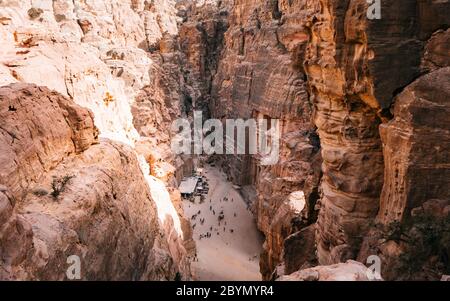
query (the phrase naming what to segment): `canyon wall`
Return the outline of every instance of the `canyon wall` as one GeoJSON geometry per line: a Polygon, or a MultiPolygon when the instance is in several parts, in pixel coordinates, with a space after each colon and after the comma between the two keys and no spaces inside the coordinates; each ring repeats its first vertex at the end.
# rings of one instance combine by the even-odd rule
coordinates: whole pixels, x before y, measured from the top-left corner
{"type": "MultiPolygon", "coordinates": [[[[369,255],[381,252],[367,252],[367,242],[362,243],[375,224],[402,221],[405,213],[431,199],[446,199],[448,162],[446,138],[449,125],[442,119],[425,121],[423,116],[435,107],[445,116],[446,103],[432,98],[446,99],[447,84],[443,78],[445,71],[433,76],[439,83],[433,88],[419,83],[433,80],[424,78],[410,88],[405,88],[425,73],[447,66],[448,62],[448,1],[408,1],[382,2],[380,19],[368,19],[367,14],[370,8],[366,1],[358,0],[279,1],[235,1],[229,17],[229,28],[225,35],[224,47],[213,84],[211,109],[212,115],[218,118],[277,118],[282,120],[281,158],[278,164],[269,167],[259,166],[257,157],[247,156],[221,158],[229,176],[238,185],[253,185],[256,191],[255,211],[259,227],[266,237],[265,250],[261,262],[261,271],[266,279],[304,267],[316,262],[326,265],[357,258],[364,262],[369,255]],[[289,195],[301,191],[305,196],[308,218],[288,206],[289,195]],[[394,97],[404,89],[419,99],[430,99],[430,106],[411,103],[411,94],[394,97]],[[415,130],[415,119],[419,119],[428,130],[415,130]],[[434,151],[427,154],[425,146],[431,143],[434,151]],[[398,104],[391,110],[392,103],[403,100],[406,104],[398,104]],[[316,213],[312,207],[320,211],[315,225],[316,213]],[[425,96],[418,96],[415,89],[419,89],[425,96]],[[316,248],[318,257],[311,256],[316,248]],[[316,230],[315,243],[311,237],[316,230]],[[322,159],[321,169],[316,167],[322,159]]],[[[390,270],[387,263],[383,269],[390,270]]]]}
{"type": "Polygon", "coordinates": [[[320,144],[311,120],[313,107],[309,100],[308,88],[300,56],[303,50],[297,44],[308,37],[297,33],[297,25],[301,19],[300,10],[292,9],[284,19],[276,1],[235,1],[229,16],[229,28],[225,35],[224,46],[212,87],[211,113],[215,118],[224,119],[254,118],[275,119],[280,120],[280,159],[275,165],[265,166],[260,157],[247,155],[222,157],[222,165],[234,183],[255,191],[248,194],[255,213],[259,229],[264,233],[266,240],[260,264],[264,278],[269,279],[276,266],[282,261],[284,239],[290,235],[313,223],[317,215],[314,209],[318,194],[317,190],[320,176],[320,144]]]}
{"type": "Polygon", "coordinates": [[[180,65],[181,55],[176,48],[167,47],[178,35],[176,1],[31,1],[0,1],[0,85],[5,86],[2,91],[2,168],[1,172],[2,200],[1,241],[2,279],[65,279],[66,257],[74,254],[81,258],[83,279],[114,279],[118,280],[145,279],[191,279],[189,258],[195,251],[189,222],[184,218],[176,179],[189,169],[190,159],[176,156],[170,152],[170,123],[183,114],[184,79],[180,65]],[[67,190],[55,200],[43,192],[50,192],[53,175],[58,182],[67,182],[67,190]],[[48,87],[24,86],[15,83],[30,83],[48,87]]]}
{"type": "Polygon", "coordinates": [[[439,240],[449,216],[449,69],[449,1],[415,0],[381,1],[381,19],[368,19],[369,6],[366,0],[174,1],[157,0],[53,1],[0,0],[0,126],[2,142],[0,184],[0,279],[63,279],[66,255],[80,255],[87,266],[86,279],[190,279],[189,258],[195,251],[190,223],[184,218],[176,183],[195,166],[191,157],[174,155],[170,149],[170,122],[179,117],[192,118],[192,110],[202,110],[204,119],[210,116],[221,120],[257,118],[280,121],[280,157],[277,163],[266,166],[259,155],[213,156],[234,183],[239,186],[255,215],[258,227],[266,238],[260,265],[265,280],[294,273],[281,279],[321,278],[317,273],[349,268],[345,277],[363,279],[363,269],[348,259],[363,262],[371,255],[381,256],[383,275],[388,279],[399,279],[398,264],[419,249],[423,265],[438,267],[436,274],[408,271],[419,279],[435,279],[448,268],[449,242],[439,241],[439,248],[422,250],[416,245],[431,237],[410,237],[432,226],[439,240]],[[63,183],[68,188],[55,196],[51,195],[63,183]],[[299,271],[319,264],[332,266],[299,271]]]}
{"type": "Polygon", "coordinates": [[[218,61],[222,50],[224,35],[227,29],[227,19],[230,6],[229,1],[222,1],[220,4],[215,1],[192,1],[187,0],[179,2],[178,7],[179,15],[182,19],[179,30],[179,41],[180,49],[184,56],[185,61],[183,67],[185,74],[187,89],[188,100],[186,105],[195,110],[202,111],[204,120],[210,116],[209,106],[211,102],[211,96],[212,82],[216,73],[218,61]]]}
{"type": "MultiPolygon", "coordinates": [[[[450,10],[450,3],[446,1],[437,3],[430,1],[397,1],[393,3],[383,3],[381,10],[381,19],[369,20],[366,16],[368,5],[362,1],[341,1],[334,3],[327,1],[316,1],[312,7],[320,16],[318,21],[306,25],[312,36],[306,52],[305,67],[316,107],[315,118],[322,146],[323,168],[321,207],[317,227],[317,247],[319,264],[330,264],[358,257],[363,263],[368,256],[381,252],[360,252],[362,241],[373,239],[367,233],[373,224],[398,222],[406,223],[403,213],[434,198],[448,200],[447,189],[448,156],[447,127],[446,122],[423,121],[423,126],[441,138],[433,140],[429,134],[422,135],[421,127],[413,123],[403,128],[402,135],[393,131],[403,119],[419,119],[433,109],[435,101],[441,105],[440,110],[446,107],[445,101],[438,100],[446,97],[449,88],[443,75],[434,74],[440,78],[432,84],[428,76],[422,76],[432,68],[421,67],[421,63],[436,60],[439,67],[445,66],[445,59],[433,57],[433,50],[426,44],[442,45],[447,41],[440,28],[448,28],[448,21],[443,12],[450,10]],[[404,95],[394,97],[403,90],[423,90],[422,99],[430,99],[430,105],[416,105],[407,113],[407,104],[412,98],[404,95]],[[436,151],[432,152],[416,143],[411,150],[402,140],[413,139],[432,146],[436,151]],[[427,89],[420,82],[428,82],[434,86],[427,89]],[[410,169],[408,161],[416,161],[410,169]],[[401,185],[409,182],[411,189],[401,185]],[[408,85],[421,75],[418,82],[408,85]],[[414,174],[412,178],[408,176],[406,170],[414,174]],[[430,180],[425,183],[424,175],[430,180]],[[389,110],[394,102],[393,110],[389,110]]],[[[385,259],[383,269],[388,272],[393,266],[385,259]]],[[[446,53],[443,47],[436,53],[446,53]]]]}
{"type": "Polygon", "coordinates": [[[189,270],[182,253],[172,250],[159,226],[158,213],[155,202],[140,168],[136,155],[129,146],[106,139],[100,139],[90,111],[75,104],[67,98],[47,88],[28,84],[13,84],[0,88],[1,142],[1,205],[0,255],[2,262],[0,272],[0,279],[32,279],[65,280],[69,257],[75,255],[80,257],[80,276],[86,280],[174,280],[177,272],[189,277],[189,270]]]}

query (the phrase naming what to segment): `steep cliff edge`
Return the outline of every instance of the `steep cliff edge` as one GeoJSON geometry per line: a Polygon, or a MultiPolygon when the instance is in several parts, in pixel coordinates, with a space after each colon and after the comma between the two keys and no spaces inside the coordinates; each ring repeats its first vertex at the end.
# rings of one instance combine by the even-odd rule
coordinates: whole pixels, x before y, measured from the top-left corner
{"type": "MultiPolygon", "coordinates": [[[[177,35],[177,12],[174,1],[51,1],[3,1],[0,5],[0,38],[2,46],[0,58],[0,85],[19,82],[33,83],[50,88],[71,99],[77,104],[91,110],[83,118],[94,122],[99,137],[115,141],[84,149],[81,139],[77,160],[91,167],[93,175],[82,176],[92,182],[82,190],[81,176],[69,180],[80,189],[75,190],[72,197],[91,202],[85,213],[81,208],[78,213],[83,221],[64,216],[61,227],[74,228],[75,233],[84,221],[93,227],[80,230],[86,241],[83,257],[87,248],[105,257],[94,264],[91,252],[84,259],[94,267],[85,277],[92,279],[159,279],[190,278],[189,258],[195,247],[192,240],[189,222],[184,218],[175,179],[183,174],[184,159],[171,154],[169,130],[170,122],[182,114],[183,79],[177,61],[177,53],[162,53],[164,38],[177,35]],[[109,232],[104,238],[95,229],[97,221],[88,209],[96,203],[107,208],[117,206],[99,230],[109,232]],[[115,246],[127,248],[111,256],[115,246]],[[128,211],[133,212],[132,225],[127,228],[130,219],[128,211]],[[120,239],[117,232],[123,228],[125,238],[120,239]],[[133,195],[140,201],[133,207],[133,195]],[[103,240],[111,240],[112,245],[102,244],[103,240]],[[121,195],[119,199],[111,198],[112,194],[121,195]],[[140,243],[147,250],[140,251],[140,243]],[[143,216],[136,215],[141,208],[143,216]],[[156,270],[151,272],[153,262],[156,270]],[[77,195],[83,190],[86,195],[77,195]]],[[[61,250],[76,248],[76,239],[59,245],[41,238],[45,243],[42,248],[48,248],[44,255],[49,262],[61,266],[61,250]]],[[[61,275],[41,274],[36,266],[36,271],[28,275],[8,267],[8,278],[60,279],[61,275]]],[[[39,178],[52,174],[63,179],[65,175],[57,172],[63,156],[41,171],[39,178]]],[[[33,208],[36,214],[58,214],[59,202],[54,202],[50,208],[33,208]]],[[[71,149],[63,141],[49,150],[70,156],[71,149]]],[[[10,177],[18,178],[27,188],[30,180],[16,170],[9,170],[10,177]]],[[[14,194],[15,202],[36,202],[39,198],[14,194]]],[[[35,271],[33,265],[44,264],[30,258],[26,271],[35,271]]],[[[16,248],[14,244],[0,255],[6,260],[16,248]]],[[[77,173],[83,170],[70,167],[66,171],[77,173]]],[[[35,116],[21,116],[26,119],[39,118],[38,110],[35,116]]],[[[46,104],[30,102],[29,106],[41,106],[46,104]]],[[[7,264],[19,264],[24,258],[7,264]]],[[[36,89],[31,89],[28,94],[38,93],[36,89]]],[[[52,127],[51,117],[46,126],[52,127]]],[[[12,91],[6,98],[15,96],[12,91]]],[[[56,238],[65,233],[55,233],[56,238]]],[[[14,240],[13,232],[8,239],[14,240]]],[[[38,139],[36,134],[29,139],[38,139]]],[[[75,112],[69,111],[68,118],[75,112]]],[[[49,222],[42,218],[44,224],[49,222]]]]}
{"type": "Polygon", "coordinates": [[[1,193],[0,248],[1,267],[0,279],[65,280],[68,267],[68,258],[74,255],[80,258],[80,276],[86,280],[174,280],[177,273],[189,277],[188,263],[183,261],[181,252],[176,257],[165,239],[165,234],[160,228],[157,209],[134,152],[129,146],[104,139],[98,139],[98,130],[94,125],[92,113],[63,96],[46,88],[27,84],[14,84],[0,88],[1,141],[0,172],[1,193]]]}
{"type": "Polygon", "coordinates": [[[436,70],[419,78],[396,97],[393,111],[395,118],[388,123],[382,125],[380,129],[385,160],[384,183],[380,201],[380,209],[375,220],[375,225],[370,231],[366,238],[359,254],[359,259],[363,260],[371,254],[378,254],[384,262],[382,271],[387,279],[439,280],[442,275],[450,272],[448,261],[450,242],[448,234],[450,223],[450,197],[448,192],[450,167],[448,155],[450,151],[449,133],[450,127],[448,117],[450,106],[450,66],[436,70]]]}
{"type": "Polygon", "coordinates": [[[280,120],[281,141],[280,146],[280,158],[277,164],[265,167],[257,156],[246,155],[238,156],[226,156],[222,158],[224,168],[234,183],[252,188],[254,197],[248,197],[255,211],[259,229],[265,234],[266,240],[260,264],[262,273],[265,279],[269,279],[276,266],[282,262],[284,240],[290,235],[315,222],[314,206],[318,196],[317,189],[320,176],[320,147],[311,118],[313,109],[309,101],[306,78],[302,70],[301,60],[297,56],[302,50],[295,45],[296,41],[306,38],[303,34],[296,35],[296,25],[299,21],[299,10],[293,9],[284,23],[281,19],[281,9],[275,1],[235,1],[228,18],[229,28],[225,34],[224,47],[213,83],[212,92],[211,114],[218,119],[260,118],[280,120]]]}
{"type": "MultiPolygon", "coordinates": [[[[449,10],[449,2],[433,3],[429,1],[397,1],[393,3],[383,3],[381,9],[382,15],[380,20],[369,20],[366,15],[369,8],[365,1],[342,1],[335,3],[328,1],[318,1],[309,7],[314,16],[311,23],[305,25],[311,35],[306,53],[305,68],[312,91],[312,98],[316,107],[315,120],[321,141],[324,175],[321,186],[322,195],[317,238],[318,257],[321,264],[340,262],[357,257],[363,239],[376,215],[389,216],[397,214],[391,206],[396,206],[396,199],[403,195],[402,189],[390,192],[393,180],[390,169],[402,169],[400,161],[394,162],[389,150],[393,148],[398,156],[400,150],[397,145],[398,141],[391,136],[385,125],[381,126],[381,137],[378,126],[393,117],[387,109],[393,103],[395,94],[421,74],[422,57],[430,57],[433,50],[426,52],[427,41],[435,31],[449,26],[441,11],[449,10]],[[430,14],[437,14],[435,19],[430,14]]],[[[428,157],[424,148],[416,148],[409,156],[423,157],[423,163],[431,167],[424,172],[428,177],[447,169],[446,163],[436,165],[432,163],[446,153],[446,139],[432,142],[433,147],[440,150],[428,157]]],[[[445,97],[448,87],[442,77],[439,83],[435,83],[435,93],[430,89],[428,98],[445,97]]],[[[428,196],[410,193],[407,198],[416,205],[426,201],[428,196]]],[[[397,105],[392,112],[394,120],[400,120],[402,112],[397,105]]],[[[432,122],[424,122],[436,132],[442,126],[448,130],[446,123],[437,127],[432,122]]],[[[448,183],[440,181],[438,176],[436,182],[440,189],[447,189],[448,183]]],[[[421,187],[419,176],[410,183],[415,187],[421,187]]],[[[413,118],[420,118],[421,111],[411,111],[413,118]]],[[[415,139],[429,140],[415,131],[415,139]]],[[[394,170],[395,179],[407,179],[394,170]]],[[[370,253],[359,257],[363,262],[370,253]]],[[[446,193],[437,193],[446,200],[446,193]]],[[[440,59],[438,65],[443,65],[445,60],[440,59]]],[[[386,261],[384,269],[389,270],[389,265],[386,261]]]]}
{"type": "Polygon", "coordinates": [[[364,0],[179,1],[151,0],[69,1],[65,0],[0,1],[0,72],[2,128],[2,164],[0,188],[0,257],[2,261],[0,278],[62,278],[45,273],[41,266],[65,267],[62,250],[81,252],[87,262],[95,261],[89,249],[105,255],[87,274],[89,279],[154,279],[189,278],[189,257],[195,250],[190,223],[184,218],[176,182],[195,165],[191,157],[174,155],[170,149],[170,122],[179,117],[191,118],[194,109],[221,120],[255,118],[280,121],[280,158],[276,164],[265,166],[258,155],[213,156],[234,184],[238,185],[253,211],[258,226],[266,239],[260,265],[263,279],[321,279],[320,270],[325,276],[342,267],[345,277],[364,279],[362,265],[340,263],[356,259],[363,263],[371,255],[381,256],[383,277],[387,279],[437,279],[449,269],[449,131],[448,115],[450,50],[449,1],[415,0],[382,1],[380,19],[368,19],[369,4],[364,0]],[[49,195],[54,178],[56,185],[67,184],[67,190],[57,197],[49,195]],[[101,250],[118,248],[127,258],[101,250]],[[93,228],[101,229],[112,242],[106,241],[93,228]],[[28,111],[20,110],[22,102],[34,107],[28,111]],[[117,236],[119,229],[126,231],[126,241],[117,236]],[[45,88],[10,83],[34,83],[45,88]],[[30,120],[33,125],[16,123],[22,119],[30,120]],[[151,218],[144,220],[137,212],[142,211],[151,218]],[[298,272],[316,265],[330,265],[298,272]],[[57,126],[46,128],[47,119],[57,126]],[[30,141],[21,145],[20,135],[30,141]],[[87,205],[78,210],[79,202],[87,205]],[[94,225],[87,230],[82,224],[94,225]]]}
{"type": "MultiPolygon", "coordinates": [[[[448,65],[448,1],[408,1],[382,2],[381,19],[368,19],[369,4],[363,0],[321,1],[288,1],[280,0],[261,3],[254,1],[235,1],[228,19],[229,28],[225,35],[224,47],[213,84],[211,110],[213,116],[220,118],[278,118],[283,121],[282,142],[290,151],[283,151],[282,145],[280,164],[262,168],[252,156],[228,157],[221,160],[230,177],[238,185],[252,185],[256,191],[255,203],[258,225],[266,236],[265,252],[261,261],[261,271],[266,279],[270,278],[276,266],[281,263],[275,272],[283,274],[288,270],[310,264],[315,261],[313,254],[316,248],[318,263],[326,265],[358,258],[364,262],[370,253],[360,252],[365,237],[375,223],[403,222],[403,212],[434,198],[448,198],[441,189],[447,189],[446,174],[446,140],[433,139],[432,144],[436,152],[428,156],[424,147],[417,146],[413,152],[399,152],[396,136],[406,139],[404,134],[393,134],[398,126],[389,122],[400,117],[400,109],[390,110],[397,94],[423,74],[448,65]],[[291,223],[303,218],[287,207],[289,194],[302,191],[313,208],[316,199],[317,185],[321,174],[320,199],[314,208],[319,209],[318,223],[304,228],[315,221],[314,214],[302,224],[291,223]],[[420,158],[421,176],[407,180],[406,171],[396,171],[411,155],[420,158]],[[316,154],[318,147],[323,161],[320,172],[316,170],[314,162],[320,162],[316,154]],[[436,184],[420,184],[425,175],[436,184]],[[315,246],[312,238],[315,227],[316,231],[315,246]],[[408,188],[403,186],[404,180],[409,181],[408,188]]],[[[429,89],[426,97],[434,98],[435,94],[445,95],[448,88],[440,75],[435,89],[429,89]]],[[[445,136],[448,129],[446,122],[436,128],[430,121],[429,127],[445,136]]],[[[425,113],[415,110],[410,112],[414,119],[425,113]]],[[[418,139],[430,141],[414,131],[418,139]]],[[[384,269],[389,270],[391,264],[386,262],[384,269]]]]}

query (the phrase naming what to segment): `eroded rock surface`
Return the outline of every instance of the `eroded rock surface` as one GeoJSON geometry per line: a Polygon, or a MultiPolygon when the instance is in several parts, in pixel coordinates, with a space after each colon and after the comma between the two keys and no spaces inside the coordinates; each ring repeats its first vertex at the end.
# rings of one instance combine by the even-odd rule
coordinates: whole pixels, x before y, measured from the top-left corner
{"type": "Polygon", "coordinates": [[[382,18],[378,20],[369,20],[366,15],[368,7],[365,1],[350,1],[305,1],[303,6],[306,19],[304,26],[311,35],[307,45],[304,64],[311,90],[311,98],[316,108],[314,119],[319,133],[323,158],[320,209],[317,238],[318,259],[321,264],[341,262],[351,258],[356,258],[363,239],[379,209],[384,167],[381,139],[378,128],[380,124],[389,120],[392,116],[385,110],[392,104],[394,95],[403,87],[420,75],[420,65],[427,39],[446,22],[437,11],[448,7],[449,3],[432,3],[428,1],[397,1],[393,3],[382,3],[382,18]],[[435,19],[431,18],[431,12],[436,12],[440,16],[435,19]],[[416,20],[411,24],[410,19],[416,20]]]}
{"type": "MultiPolygon", "coordinates": [[[[270,224],[285,198],[294,191],[303,191],[312,208],[317,198],[317,184],[320,174],[315,167],[317,149],[321,147],[323,177],[321,183],[320,211],[317,230],[317,250],[320,264],[330,264],[356,257],[363,239],[379,209],[379,199],[383,183],[383,160],[382,145],[378,127],[391,117],[386,110],[392,102],[393,94],[420,74],[420,65],[426,38],[445,23],[441,17],[432,20],[429,15],[446,4],[427,5],[405,1],[382,5],[383,19],[369,22],[367,16],[368,4],[364,1],[271,1],[261,5],[251,1],[236,1],[229,17],[229,28],[225,35],[225,45],[213,84],[212,115],[219,118],[245,118],[258,117],[282,119],[282,144],[280,164],[269,167],[261,167],[256,159],[248,156],[228,158],[225,164],[231,179],[240,185],[253,184],[257,193],[256,212],[259,226],[266,236],[266,253],[261,262],[262,274],[269,275],[281,260],[283,240],[297,230],[270,224]],[[404,31],[412,17],[418,21],[404,31]],[[321,143],[315,143],[315,125],[321,143]],[[385,31],[396,33],[388,36],[385,31]],[[416,15],[418,4],[420,16],[416,15]]],[[[439,46],[430,43],[430,57],[439,46]]],[[[315,222],[314,214],[309,222],[315,222]]]]}
{"type": "MultiPolygon", "coordinates": [[[[269,277],[277,264],[282,263],[283,240],[298,229],[272,224],[287,196],[294,191],[304,191],[306,199],[315,203],[317,182],[321,175],[319,213],[316,239],[319,264],[331,264],[357,258],[365,236],[387,203],[405,209],[394,201],[383,201],[390,180],[385,170],[386,151],[392,143],[393,156],[402,156],[393,142],[383,145],[385,130],[379,131],[381,125],[396,117],[397,111],[389,112],[395,95],[424,73],[444,67],[448,64],[448,22],[443,12],[449,9],[449,2],[417,1],[382,2],[382,18],[371,20],[367,17],[368,5],[364,0],[321,1],[280,1],[260,3],[253,1],[235,1],[229,17],[229,28],[225,35],[225,44],[213,85],[211,111],[218,118],[243,118],[258,117],[283,119],[282,145],[291,146],[287,152],[282,147],[280,163],[270,167],[260,167],[256,159],[249,156],[226,158],[224,164],[231,179],[241,185],[254,185],[256,192],[256,214],[260,228],[266,236],[265,252],[261,261],[261,269],[264,276],[269,277]],[[320,162],[315,154],[319,146],[323,162],[320,173],[316,171],[314,162],[320,162]],[[314,143],[315,131],[320,139],[320,143],[314,143]]],[[[431,156],[446,157],[445,140],[432,142],[440,154],[431,156]]],[[[427,171],[427,177],[440,172],[442,167],[434,167],[427,171]]],[[[435,92],[445,97],[446,85],[439,85],[435,92]]],[[[426,157],[422,148],[414,150],[418,156],[426,157]]],[[[438,182],[435,186],[445,190],[448,184],[438,182]]],[[[416,195],[418,204],[426,200],[416,195]]]]}
{"type": "MultiPolygon", "coordinates": [[[[384,148],[385,167],[384,184],[380,201],[380,209],[375,222],[380,225],[372,230],[365,242],[359,256],[362,260],[370,254],[379,254],[387,264],[384,271],[390,280],[403,276],[416,277],[412,275],[403,275],[402,270],[390,268],[409,264],[402,261],[398,262],[402,253],[415,252],[408,249],[419,240],[424,239],[423,234],[430,235],[424,245],[431,248],[434,239],[442,251],[430,250],[426,258],[433,260],[427,263],[433,266],[429,270],[447,271],[448,241],[440,237],[440,220],[442,219],[445,228],[445,219],[449,217],[450,196],[448,192],[450,167],[449,163],[450,144],[448,115],[450,106],[450,67],[444,67],[422,76],[397,96],[393,111],[395,118],[388,123],[382,125],[380,130],[384,148]],[[410,239],[410,228],[414,228],[414,222],[427,229],[419,238],[410,239]],[[429,219],[418,219],[422,214],[429,219]],[[439,236],[435,237],[430,231],[435,231],[439,236]]],[[[421,274],[418,279],[437,279],[433,273],[423,273],[420,269],[416,272],[421,274]]],[[[419,267],[424,263],[416,263],[419,267]]]]}
{"type": "Polygon", "coordinates": [[[328,266],[320,266],[299,271],[286,276],[283,276],[278,279],[280,281],[365,281],[374,280],[371,275],[371,271],[365,266],[359,262],[351,260],[346,262],[328,266]]]}
{"type": "MultiPolygon", "coordinates": [[[[189,224],[184,218],[176,193],[172,193],[172,187],[176,186],[176,177],[183,176],[184,159],[173,155],[168,144],[170,139],[168,128],[172,119],[181,116],[183,81],[176,53],[163,53],[162,40],[178,34],[176,1],[50,1],[7,1],[0,4],[0,38],[2,46],[0,58],[0,71],[1,85],[18,82],[31,83],[46,86],[71,99],[77,104],[92,110],[80,117],[70,105],[65,118],[70,120],[77,143],[71,148],[67,141],[51,142],[48,149],[44,146],[36,148],[43,160],[47,156],[81,154],[90,145],[84,134],[85,123],[93,119],[98,136],[126,144],[138,163],[138,169],[131,167],[130,173],[137,173],[136,177],[143,177],[156,209],[157,227],[161,232],[161,249],[169,254],[165,261],[168,279],[177,271],[186,279],[190,277],[188,257],[193,250],[189,224]]],[[[63,157],[42,164],[44,173],[50,173],[60,162],[63,157]]],[[[25,178],[30,171],[21,174],[11,175],[11,179],[19,179],[24,186],[33,179],[25,178]]],[[[48,132],[68,136],[70,131],[60,132],[66,128],[48,128],[48,132]]],[[[111,272],[108,277],[126,279],[125,274],[111,272]]],[[[113,185],[126,187],[126,182],[113,185]]],[[[36,145],[43,143],[37,140],[36,145]]]]}
{"type": "Polygon", "coordinates": [[[26,84],[14,84],[0,88],[1,146],[0,164],[2,168],[0,173],[1,193],[0,256],[1,262],[0,279],[66,280],[67,258],[73,255],[79,256],[81,265],[81,278],[87,280],[173,280],[177,273],[189,277],[187,266],[181,257],[177,258],[169,251],[169,245],[159,224],[158,213],[135,153],[129,146],[103,139],[98,139],[98,130],[94,125],[92,112],[77,105],[67,98],[47,88],[26,84]],[[55,185],[61,181],[66,181],[62,186],[55,185]]]}
{"type": "Polygon", "coordinates": [[[401,220],[413,209],[432,199],[450,199],[450,195],[447,188],[450,184],[450,160],[448,156],[450,152],[450,138],[449,134],[450,124],[449,116],[450,104],[450,66],[433,72],[422,77],[409,86],[396,98],[393,113],[396,118],[381,127],[381,136],[384,144],[385,172],[385,180],[380,202],[379,221],[385,223],[401,220]]]}
{"type": "Polygon", "coordinates": [[[304,226],[315,221],[314,207],[317,197],[317,189],[320,173],[320,145],[311,122],[312,108],[308,96],[306,78],[302,70],[301,61],[302,49],[297,47],[296,43],[308,37],[302,34],[296,35],[299,8],[291,8],[285,23],[281,19],[281,10],[287,7],[274,1],[266,1],[262,3],[255,1],[235,1],[228,18],[229,28],[225,35],[224,47],[213,83],[211,110],[213,116],[220,119],[256,118],[279,119],[281,132],[280,159],[275,165],[263,166],[258,156],[225,156],[223,165],[232,180],[239,185],[250,185],[254,187],[256,197],[249,200],[254,207],[258,226],[266,237],[265,249],[260,263],[263,276],[269,278],[277,264],[281,261],[284,239],[304,226]],[[303,195],[306,215],[288,205],[284,206],[293,191],[303,195]]]}
{"type": "MultiPolygon", "coordinates": [[[[55,112],[55,127],[46,128],[39,132],[29,131],[19,121],[28,116],[13,106],[4,107],[5,114],[22,114],[0,129],[3,134],[2,153],[18,159],[6,163],[0,188],[0,221],[5,239],[33,250],[43,245],[59,246],[38,235],[30,225],[41,225],[36,212],[48,210],[45,201],[36,208],[38,198],[27,190],[38,184],[48,187],[51,175],[60,176],[69,171],[83,172],[70,163],[80,160],[95,171],[104,163],[113,164],[108,176],[119,175],[122,169],[138,173],[145,181],[149,198],[144,193],[140,199],[153,199],[162,239],[155,239],[156,253],[163,254],[160,261],[162,268],[149,274],[142,270],[133,278],[171,277],[177,268],[186,277],[187,254],[194,251],[189,222],[183,217],[176,183],[194,164],[191,157],[174,155],[170,149],[170,123],[177,117],[192,118],[192,109],[221,120],[257,118],[280,119],[280,161],[266,167],[259,156],[214,156],[233,182],[241,187],[266,238],[260,266],[264,279],[269,279],[317,264],[330,265],[358,258],[362,263],[371,255],[380,255],[387,278],[396,278],[392,258],[410,254],[412,245],[386,236],[393,224],[408,228],[408,234],[422,227],[414,219],[422,213],[430,214],[437,223],[448,216],[448,140],[449,56],[448,1],[416,0],[382,1],[381,19],[368,20],[366,0],[234,1],[89,1],[43,0],[39,1],[3,1],[0,5],[0,85],[22,82],[47,86],[91,111],[84,110],[51,91],[28,87],[29,94],[45,93],[48,98],[36,100],[36,110],[55,112]],[[105,149],[111,149],[111,161],[95,161],[105,149]],[[17,139],[17,134],[33,137],[30,146],[17,139]],[[13,124],[22,130],[18,133],[11,130],[13,124]],[[134,169],[136,152],[139,170],[134,169]],[[42,140],[44,135],[59,139],[42,140]],[[97,136],[115,141],[99,140],[97,136]]],[[[34,252],[16,254],[11,247],[6,272],[17,277],[34,277],[40,273],[34,252]],[[24,274],[26,269],[11,272],[16,265],[29,259],[31,275],[24,274]]],[[[442,260],[444,252],[433,250],[424,263],[429,266],[442,260]]],[[[102,273],[113,279],[130,277],[123,264],[124,270],[102,273]]],[[[22,86],[2,87],[4,95],[16,95],[22,86]]],[[[364,279],[353,270],[343,278],[364,279]]],[[[29,117],[38,124],[46,121],[38,114],[29,117]]],[[[104,181],[119,188],[125,185],[111,179],[104,181]]],[[[440,277],[420,274],[416,278],[436,279],[440,277]]],[[[51,261],[62,257],[41,255],[51,261]]],[[[68,182],[78,187],[76,176],[68,182]]],[[[105,225],[105,231],[115,231],[113,226],[105,225]]],[[[74,193],[73,198],[85,200],[82,195],[74,193]]],[[[30,101],[30,95],[24,95],[23,101],[30,101]]]]}

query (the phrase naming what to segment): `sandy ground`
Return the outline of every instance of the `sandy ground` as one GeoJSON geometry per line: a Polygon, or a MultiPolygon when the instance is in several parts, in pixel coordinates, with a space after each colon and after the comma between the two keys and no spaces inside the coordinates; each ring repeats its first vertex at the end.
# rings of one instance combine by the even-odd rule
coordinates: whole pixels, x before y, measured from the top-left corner
{"type": "Polygon", "coordinates": [[[204,174],[207,177],[210,189],[203,204],[199,204],[198,199],[195,204],[185,200],[183,204],[186,215],[190,219],[193,215],[198,214],[191,224],[195,225],[194,232],[194,237],[197,247],[197,261],[192,262],[192,268],[195,280],[228,280],[232,281],[261,280],[261,276],[259,272],[259,255],[262,249],[263,238],[258,231],[252,214],[247,210],[245,202],[240,195],[226,179],[225,175],[215,167],[206,167],[204,174]],[[218,216],[223,209],[224,217],[219,226],[218,216]],[[211,237],[200,239],[200,235],[206,235],[207,231],[211,233],[211,237]],[[200,219],[204,219],[205,224],[201,225],[200,219]],[[224,197],[228,197],[228,201],[224,201],[224,197]]]}

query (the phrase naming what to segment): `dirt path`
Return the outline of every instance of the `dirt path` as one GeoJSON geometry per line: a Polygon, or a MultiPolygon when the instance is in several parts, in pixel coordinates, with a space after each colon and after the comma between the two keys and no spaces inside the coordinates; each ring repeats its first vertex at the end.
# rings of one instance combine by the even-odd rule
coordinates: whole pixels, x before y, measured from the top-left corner
{"type": "Polygon", "coordinates": [[[195,220],[191,220],[191,224],[195,225],[194,236],[197,246],[198,261],[192,263],[193,272],[195,280],[262,280],[259,271],[259,255],[262,249],[263,238],[258,231],[252,214],[247,210],[245,202],[240,195],[226,179],[225,175],[215,167],[205,167],[205,175],[208,179],[210,190],[203,204],[194,204],[184,200],[184,209],[186,214],[190,219],[193,215],[198,214],[195,220]],[[219,216],[222,209],[224,217],[219,226],[219,216]],[[205,237],[208,231],[212,235],[209,238],[205,237]],[[204,219],[203,226],[199,220],[204,219]],[[229,201],[224,201],[225,196],[229,201]],[[201,240],[200,235],[205,235],[201,240]]]}

